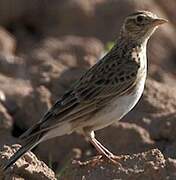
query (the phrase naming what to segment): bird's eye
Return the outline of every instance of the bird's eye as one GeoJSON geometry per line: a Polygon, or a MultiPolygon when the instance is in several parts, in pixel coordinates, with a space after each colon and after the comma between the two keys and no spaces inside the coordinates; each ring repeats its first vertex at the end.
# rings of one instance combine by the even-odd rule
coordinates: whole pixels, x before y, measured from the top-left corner
{"type": "Polygon", "coordinates": [[[139,15],[141,16],[137,16],[136,21],[138,24],[142,24],[144,22],[145,18],[146,17],[139,15]]]}

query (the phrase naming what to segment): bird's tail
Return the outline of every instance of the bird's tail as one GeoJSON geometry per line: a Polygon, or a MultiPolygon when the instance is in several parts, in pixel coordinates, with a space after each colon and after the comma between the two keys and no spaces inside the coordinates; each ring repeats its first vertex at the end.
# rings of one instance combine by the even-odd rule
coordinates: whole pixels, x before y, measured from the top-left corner
{"type": "Polygon", "coordinates": [[[18,149],[16,153],[11,157],[10,158],[2,168],[4,171],[6,170],[15,162],[28,151],[30,150],[35,146],[40,143],[40,140],[38,138],[34,137],[32,137],[32,138],[25,142],[23,146],[18,149]]]}

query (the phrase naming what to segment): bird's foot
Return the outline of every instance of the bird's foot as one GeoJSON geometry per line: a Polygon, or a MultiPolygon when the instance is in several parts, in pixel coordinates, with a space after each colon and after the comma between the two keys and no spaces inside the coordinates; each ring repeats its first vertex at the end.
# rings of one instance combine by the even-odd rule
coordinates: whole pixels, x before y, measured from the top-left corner
{"type": "Polygon", "coordinates": [[[83,161],[78,161],[76,160],[72,161],[72,164],[75,164],[81,166],[85,166],[89,164],[95,165],[99,163],[103,156],[101,155],[97,155],[99,156],[96,156],[89,160],[82,162],[83,161]]]}
{"type": "Polygon", "coordinates": [[[115,155],[111,153],[112,154],[110,154],[106,156],[102,156],[104,157],[114,164],[116,165],[120,165],[121,167],[121,164],[117,161],[120,160],[120,157],[115,155]]]}
{"type": "Polygon", "coordinates": [[[118,161],[120,159],[119,156],[113,155],[113,154],[109,156],[100,155],[96,156],[89,160],[83,162],[81,161],[74,160],[72,163],[77,165],[80,166],[86,166],[90,164],[93,166],[101,163],[102,161],[107,160],[113,164],[119,167],[123,167],[122,166],[118,161]]]}

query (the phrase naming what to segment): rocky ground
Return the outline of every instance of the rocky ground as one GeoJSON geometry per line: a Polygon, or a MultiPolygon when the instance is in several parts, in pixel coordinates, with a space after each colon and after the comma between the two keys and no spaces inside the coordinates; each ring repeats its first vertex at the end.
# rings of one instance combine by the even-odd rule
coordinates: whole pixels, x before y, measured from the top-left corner
{"type": "Polygon", "coordinates": [[[149,72],[144,94],[137,106],[121,122],[97,132],[97,138],[108,148],[119,156],[118,166],[101,159],[96,161],[92,157],[96,155],[95,149],[82,136],[75,134],[58,138],[42,143],[32,150],[35,154],[29,152],[5,173],[0,170],[0,179],[48,179],[79,180],[108,179],[153,180],[172,180],[176,179],[176,104],[176,75],[175,71],[176,65],[176,30],[175,26],[176,14],[175,10],[176,2],[172,0],[166,4],[164,0],[136,1],[127,0],[123,1],[113,0],[86,0],[46,1],[42,3],[38,0],[32,1],[12,1],[0,1],[0,95],[0,165],[5,162],[19,146],[18,136],[41,118],[44,113],[71,85],[77,79],[104,54],[107,48],[107,44],[117,37],[123,18],[131,12],[137,9],[149,10],[169,20],[168,24],[159,28],[150,41],[148,53],[149,61],[149,72]],[[90,160],[86,165],[79,166],[77,160],[83,161],[90,160]]]}
{"type": "Polygon", "coordinates": [[[67,179],[72,180],[82,179],[91,180],[103,179],[101,180],[114,179],[137,180],[158,180],[175,179],[175,174],[176,176],[175,169],[176,161],[170,158],[166,160],[160,151],[156,149],[155,149],[142,153],[130,155],[123,155],[118,158],[118,164],[114,164],[111,162],[107,162],[100,159],[98,162],[95,158],[89,161],[82,165],[78,164],[78,162],[74,162],[65,168],[65,172],[63,174],[65,175],[59,177],[59,179],[63,180],[67,179]]]}

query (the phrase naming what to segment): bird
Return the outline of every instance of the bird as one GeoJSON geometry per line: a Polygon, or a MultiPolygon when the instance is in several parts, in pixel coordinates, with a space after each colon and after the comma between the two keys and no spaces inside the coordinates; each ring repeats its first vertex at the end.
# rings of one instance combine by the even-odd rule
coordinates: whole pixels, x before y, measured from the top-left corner
{"type": "Polygon", "coordinates": [[[22,146],[18,149],[16,153],[10,157],[2,168],[5,171],[22,156],[37,145],[42,142],[52,138],[68,134],[75,132],[80,133],[85,136],[101,155],[113,161],[116,156],[101,144],[95,137],[95,131],[104,128],[121,119],[137,104],[143,92],[147,74],[147,57],[146,53],[147,43],[150,37],[159,26],[167,22],[167,20],[159,17],[150,11],[136,11],[126,17],[121,27],[119,35],[116,40],[114,46],[89,69],[79,78],[63,96],[58,99],[55,103],[42,117],[39,121],[30,128],[20,137],[22,146]]]}

